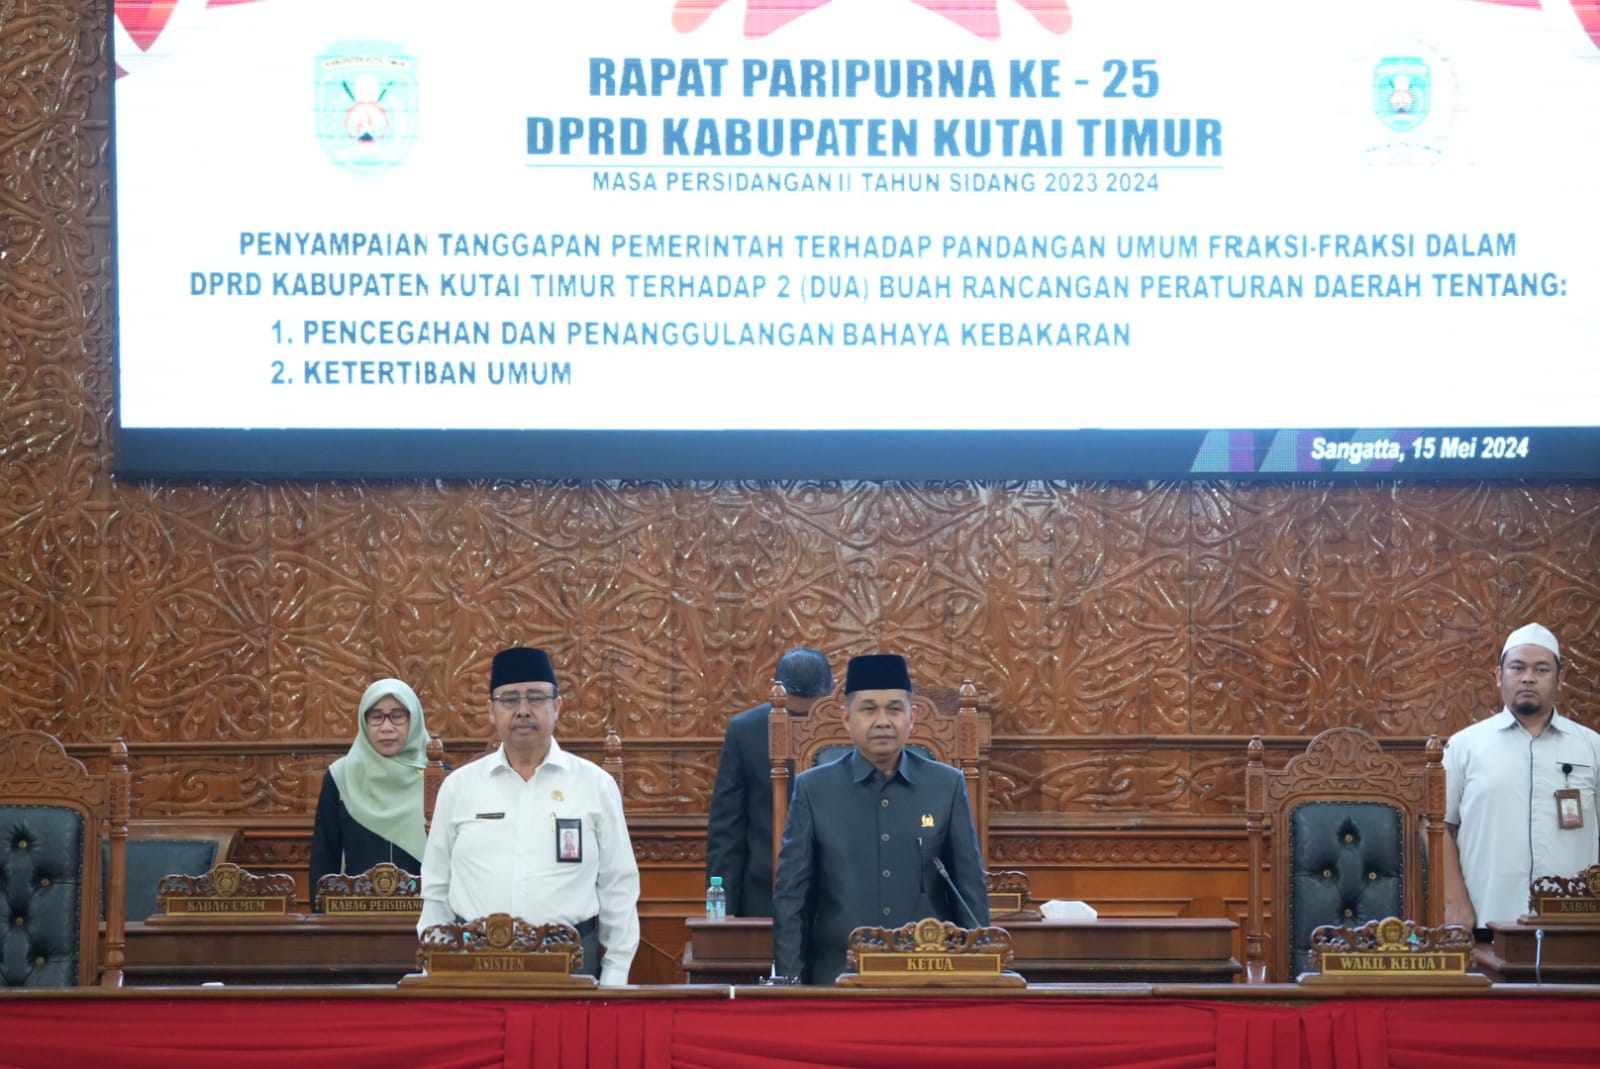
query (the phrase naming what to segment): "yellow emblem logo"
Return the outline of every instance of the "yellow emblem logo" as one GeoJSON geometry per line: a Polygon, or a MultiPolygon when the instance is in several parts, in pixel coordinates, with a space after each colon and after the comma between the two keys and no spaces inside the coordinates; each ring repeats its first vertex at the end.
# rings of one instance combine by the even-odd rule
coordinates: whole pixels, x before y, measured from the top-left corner
{"type": "Polygon", "coordinates": [[[211,873],[215,890],[218,895],[224,897],[231,897],[239,891],[241,884],[241,871],[235,864],[223,863],[216,866],[211,873]]]}
{"type": "Polygon", "coordinates": [[[399,883],[400,870],[391,863],[380,863],[371,870],[373,889],[380,896],[390,896],[395,894],[399,883]]]}
{"type": "Polygon", "coordinates": [[[564,800],[564,793],[560,790],[553,790],[551,794],[552,800],[559,802],[564,800]]]}
{"type": "Polygon", "coordinates": [[[921,817],[921,827],[926,828],[933,828],[935,824],[933,815],[929,813],[924,813],[921,817]]]}

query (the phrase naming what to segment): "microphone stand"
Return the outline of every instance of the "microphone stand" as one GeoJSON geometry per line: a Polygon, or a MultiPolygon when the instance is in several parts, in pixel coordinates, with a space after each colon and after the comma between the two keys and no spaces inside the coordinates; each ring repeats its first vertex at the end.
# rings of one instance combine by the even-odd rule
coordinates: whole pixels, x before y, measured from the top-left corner
{"type": "Polygon", "coordinates": [[[981,927],[974,912],[958,888],[941,859],[936,856],[931,859],[934,867],[945,883],[965,916],[968,927],[975,929],[981,927]]]}

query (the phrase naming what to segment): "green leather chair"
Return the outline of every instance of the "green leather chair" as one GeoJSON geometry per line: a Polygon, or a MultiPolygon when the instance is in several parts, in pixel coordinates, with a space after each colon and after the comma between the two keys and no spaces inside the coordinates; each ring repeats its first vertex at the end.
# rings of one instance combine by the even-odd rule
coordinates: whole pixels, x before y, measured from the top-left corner
{"type": "Polygon", "coordinates": [[[43,732],[25,731],[0,739],[0,987],[55,987],[100,984],[120,987],[125,956],[124,922],[125,868],[130,781],[127,750],[120,738],[110,745],[107,774],[98,777],[68,754],[57,739],[43,732]],[[103,834],[107,839],[106,861],[109,902],[102,960],[100,953],[99,924],[103,834]]]}
{"type": "Polygon", "coordinates": [[[1249,900],[1246,927],[1246,982],[1291,982],[1306,969],[1312,930],[1324,925],[1354,927],[1393,916],[1427,926],[1443,924],[1442,886],[1427,879],[1425,860],[1442,852],[1444,789],[1441,743],[1437,735],[1429,737],[1421,754],[1406,761],[1384,750],[1375,737],[1354,726],[1325,729],[1280,769],[1268,770],[1259,735],[1248,744],[1246,768],[1246,826],[1250,849],[1249,900]],[[1263,889],[1267,869],[1271,874],[1270,901],[1263,889]]]}

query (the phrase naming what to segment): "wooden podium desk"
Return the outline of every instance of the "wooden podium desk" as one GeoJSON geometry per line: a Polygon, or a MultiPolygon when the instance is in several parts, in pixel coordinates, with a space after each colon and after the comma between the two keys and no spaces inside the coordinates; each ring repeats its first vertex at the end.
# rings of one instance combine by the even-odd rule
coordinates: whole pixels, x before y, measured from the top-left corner
{"type": "Polygon", "coordinates": [[[344,984],[392,984],[416,969],[417,937],[414,917],[373,917],[356,920],[314,915],[302,918],[268,922],[259,920],[175,922],[136,922],[126,925],[125,985],[196,985],[210,981],[251,985],[344,984]]]}
{"type": "MultiPolygon", "coordinates": [[[[350,919],[313,915],[302,919],[128,923],[124,982],[129,986],[194,985],[216,980],[230,985],[391,984],[414,970],[417,944],[414,920],[402,917],[350,919]]],[[[1236,924],[1222,919],[1152,918],[1110,918],[1093,921],[1009,922],[1019,972],[1032,983],[1111,982],[1198,984],[1232,982],[1242,969],[1231,953],[1236,924]]],[[[772,960],[770,920],[736,918],[714,923],[690,918],[682,965],[689,983],[751,984],[768,975],[772,960]]]]}
{"type": "Polygon", "coordinates": [[[1475,959],[1479,970],[1497,982],[1530,983],[1591,984],[1600,983],[1600,923],[1588,924],[1554,923],[1543,925],[1518,923],[1506,924],[1491,922],[1488,926],[1493,935],[1492,944],[1476,948],[1475,959]],[[1541,927],[1545,933],[1541,952],[1537,933],[1541,927]]]}
{"type": "MultiPolygon", "coordinates": [[[[1088,921],[1019,920],[1000,923],[1012,936],[1017,972],[1031,983],[1161,983],[1184,984],[1229,983],[1239,975],[1242,968],[1232,954],[1233,936],[1238,926],[1231,920],[1202,918],[1117,918],[1088,921]]],[[[689,983],[753,984],[769,974],[772,962],[771,921],[766,918],[736,918],[715,922],[694,918],[688,920],[689,937],[681,963],[689,983]]]]}

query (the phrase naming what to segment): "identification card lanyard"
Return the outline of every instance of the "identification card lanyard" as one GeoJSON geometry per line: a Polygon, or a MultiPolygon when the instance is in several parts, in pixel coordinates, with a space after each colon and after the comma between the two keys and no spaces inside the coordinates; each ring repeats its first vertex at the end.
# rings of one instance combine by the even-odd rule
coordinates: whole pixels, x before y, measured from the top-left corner
{"type": "MultiPolygon", "coordinates": [[[[1581,829],[1584,825],[1584,817],[1580,790],[1569,786],[1555,791],[1556,811],[1558,827],[1562,829],[1581,829]]],[[[1562,763],[1561,770],[1569,783],[1573,766],[1569,763],[1562,763]]]]}

